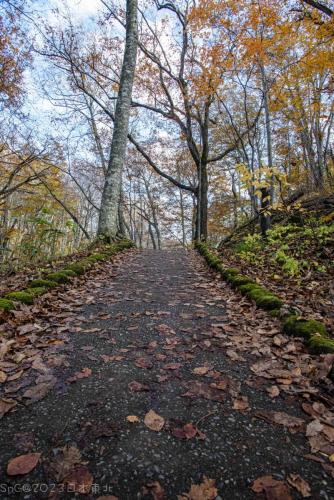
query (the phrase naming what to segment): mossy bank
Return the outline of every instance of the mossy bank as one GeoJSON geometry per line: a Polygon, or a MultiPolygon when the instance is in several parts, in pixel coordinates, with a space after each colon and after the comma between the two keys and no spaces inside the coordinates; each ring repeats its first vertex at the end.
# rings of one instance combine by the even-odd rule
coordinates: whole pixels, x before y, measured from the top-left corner
{"type": "Polygon", "coordinates": [[[104,245],[101,249],[95,250],[87,256],[79,260],[71,262],[63,268],[56,271],[42,273],[42,276],[29,282],[27,288],[11,292],[0,298],[0,311],[9,311],[15,308],[15,303],[19,302],[28,305],[32,305],[35,298],[42,295],[48,291],[48,290],[63,284],[69,283],[73,277],[82,275],[98,262],[106,261],[116,254],[134,246],[133,242],[129,240],[122,240],[109,245],[104,245]]]}
{"type": "Polygon", "coordinates": [[[210,267],[219,272],[224,279],[236,289],[253,301],[258,307],[268,311],[273,316],[281,318],[283,330],[286,334],[303,338],[310,351],[314,353],[334,353],[334,340],[330,338],[324,324],[314,319],[307,319],[298,317],[292,310],[291,313],[282,312],[288,310],[281,298],[258,284],[250,278],[242,274],[239,269],[225,267],[219,257],[204,243],[198,243],[194,246],[205,259],[210,267]]]}

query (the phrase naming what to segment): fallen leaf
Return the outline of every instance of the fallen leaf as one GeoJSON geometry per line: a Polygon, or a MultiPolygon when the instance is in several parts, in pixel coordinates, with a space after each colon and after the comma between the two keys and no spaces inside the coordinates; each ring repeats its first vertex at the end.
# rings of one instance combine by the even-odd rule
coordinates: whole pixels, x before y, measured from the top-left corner
{"type": "Polygon", "coordinates": [[[171,430],[171,434],[175,437],[179,438],[180,439],[191,439],[195,437],[197,435],[198,431],[197,427],[192,423],[188,423],[180,427],[173,427],[171,430]]]}
{"type": "Polygon", "coordinates": [[[233,409],[241,411],[244,411],[249,409],[249,405],[247,396],[240,396],[240,397],[233,400],[233,409]]]}
{"type": "Polygon", "coordinates": [[[180,363],[167,363],[169,364],[165,364],[162,368],[165,370],[177,370],[183,365],[180,363]]]}
{"type": "Polygon", "coordinates": [[[8,412],[14,407],[15,407],[17,403],[16,401],[12,400],[1,399],[0,402],[0,419],[8,412]]]}
{"type": "Polygon", "coordinates": [[[192,485],[188,493],[183,493],[182,495],[178,495],[177,498],[179,500],[213,500],[218,496],[218,491],[215,485],[215,480],[203,476],[203,482],[198,485],[192,485]]]}
{"type": "Polygon", "coordinates": [[[40,383],[28,389],[24,392],[23,397],[29,399],[26,403],[27,405],[40,400],[43,399],[54,386],[55,384],[55,380],[51,380],[53,381],[40,383]]]}
{"type": "Polygon", "coordinates": [[[205,375],[210,369],[209,367],[203,366],[199,366],[201,367],[197,367],[192,370],[194,374],[201,375],[205,375]]]}
{"type": "Polygon", "coordinates": [[[89,368],[84,368],[79,372],[75,372],[73,376],[67,379],[67,382],[70,383],[76,382],[77,380],[89,377],[92,373],[92,370],[89,368]]]}
{"type": "Polygon", "coordinates": [[[254,416],[258,418],[262,419],[270,423],[284,426],[288,428],[291,433],[300,432],[304,424],[304,420],[300,418],[287,414],[283,412],[267,411],[259,411],[254,416]]]}
{"type": "Polygon", "coordinates": [[[152,362],[146,358],[142,357],[141,358],[137,358],[135,361],[135,365],[140,368],[151,369],[153,366],[152,362]]]}
{"type": "Polygon", "coordinates": [[[315,436],[321,432],[324,428],[324,427],[320,422],[319,420],[315,419],[307,425],[306,430],[306,436],[309,437],[315,436]]]}
{"type": "Polygon", "coordinates": [[[68,485],[69,491],[72,491],[83,494],[87,494],[90,492],[93,481],[93,476],[85,466],[81,466],[70,472],[70,474],[64,479],[63,483],[68,485]]]}
{"type": "Polygon", "coordinates": [[[139,416],[132,415],[130,415],[126,417],[126,420],[132,423],[138,422],[141,420],[137,417],[139,416]]]}
{"type": "Polygon", "coordinates": [[[265,390],[268,392],[269,396],[273,398],[277,397],[280,393],[278,386],[274,385],[269,387],[265,390]]]}
{"type": "Polygon", "coordinates": [[[301,494],[303,498],[306,498],[311,496],[311,490],[310,486],[300,475],[291,473],[287,478],[287,482],[293,487],[301,494]]]}
{"type": "Polygon", "coordinates": [[[283,481],[279,481],[275,479],[270,475],[266,475],[259,478],[254,481],[251,487],[252,491],[256,493],[265,493],[266,499],[269,500],[292,500],[289,490],[288,486],[283,481]]]}
{"type": "Polygon", "coordinates": [[[158,481],[154,481],[142,487],[142,492],[145,496],[150,494],[153,498],[153,500],[162,500],[166,499],[166,495],[164,489],[163,489],[158,481]]]}
{"type": "Polygon", "coordinates": [[[141,392],[148,391],[150,390],[148,385],[144,384],[141,383],[136,381],[133,381],[128,384],[129,389],[133,392],[141,392]]]}
{"type": "Polygon", "coordinates": [[[0,371],[0,383],[4,383],[6,381],[7,377],[6,373],[2,371],[0,371]]]}
{"type": "Polygon", "coordinates": [[[145,425],[150,429],[154,431],[160,431],[163,427],[165,422],[163,418],[164,417],[159,416],[154,410],[150,410],[145,416],[144,421],[145,425]]]}
{"type": "Polygon", "coordinates": [[[42,453],[28,453],[30,454],[21,455],[10,460],[7,466],[7,475],[11,476],[18,475],[23,475],[28,473],[32,471],[36,466],[42,453]]]}
{"type": "Polygon", "coordinates": [[[60,482],[69,475],[72,470],[82,464],[82,459],[81,454],[78,448],[74,446],[67,446],[65,445],[59,452],[55,459],[51,462],[50,467],[56,480],[60,482]]]}

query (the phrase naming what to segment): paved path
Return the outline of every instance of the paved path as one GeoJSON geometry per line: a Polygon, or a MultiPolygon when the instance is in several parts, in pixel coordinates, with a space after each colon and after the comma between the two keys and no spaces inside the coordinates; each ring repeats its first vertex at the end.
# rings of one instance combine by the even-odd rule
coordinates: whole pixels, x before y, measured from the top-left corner
{"type": "MultiPolygon", "coordinates": [[[[334,499],[334,486],[320,463],[302,457],[311,451],[305,435],[305,425],[311,418],[301,409],[299,397],[289,390],[301,383],[302,374],[286,384],[286,374],[281,374],[279,381],[260,377],[253,365],[272,361],[280,348],[278,340],[272,349],[272,337],[280,338],[278,324],[232,291],[212,274],[198,255],[180,250],[134,252],[123,256],[117,265],[104,264],[76,287],[68,288],[56,302],[56,309],[37,319],[42,325],[48,322],[47,332],[60,339],[56,357],[47,353],[43,354],[43,366],[33,372],[45,382],[53,376],[57,381],[44,399],[26,406],[20,405],[1,420],[1,438],[0,483],[19,488],[24,484],[36,484],[34,493],[17,492],[13,495],[0,491],[0,498],[47,498],[46,485],[50,487],[55,498],[74,498],[73,494],[51,485],[64,482],[73,468],[79,468],[85,478],[86,468],[94,479],[93,491],[86,498],[114,495],[120,499],[155,498],[175,499],[196,484],[201,484],[204,476],[213,479],[220,499],[287,498],[284,487],[281,496],[257,496],[250,488],[254,480],[264,475],[272,475],[277,480],[285,482],[290,474],[298,474],[310,484],[313,498],[334,499]],[[13,457],[28,452],[42,452],[40,462],[34,470],[25,476],[10,477],[6,476],[6,465],[13,457]],[[286,412],[293,419],[284,425],[276,425],[256,416],[261,411],[286,412]],[[151,409],[164,419],[164,426],[158,433],[144,424],[144,417],[151,409]],[[277,398],[268,392],[273,385],[282,387],[277,398]],[[73,458],[75,448],[80,455],[73,458]],[[164,497],[159,489],[159,484],[165,492],[164,497]]],[[[290,488],[291,498],[301,498],[296,489],[290,488]]],[[[188,498],[213,498],[208,494],[188,498]]],[[[291,358],[284,361],[293,370],[291,358]]]]}

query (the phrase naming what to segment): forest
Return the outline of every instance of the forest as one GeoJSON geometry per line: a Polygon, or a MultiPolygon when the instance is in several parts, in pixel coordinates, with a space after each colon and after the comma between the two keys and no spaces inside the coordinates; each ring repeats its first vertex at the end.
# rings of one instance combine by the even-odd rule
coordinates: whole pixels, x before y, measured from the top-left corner
{"type": "MultiPolygon", "coordinates": [[[[271,210],[288,210],[292,202],[302,195],[330,195],[333,191],[333,29],[330,7],[315,8],[308,2],[219,2],[143,2],[138,13],[138,52],[132,92],[128,144],[120,181],[120,193],[113,207],[117,221],[117,232],[131,238],[140,247],[160,248],[164,244],[188,245],[197,238],[217,244],[237,227],[258,215],[265,232],[271,210]]],[[[123,55],[125,12],[123,2],[79,2],[78,8],[59,2],[4,2],[1,7],[1,187],[0,240],[2,265],[12,267],[73,252],[87,245],[98,233],[103,190],[106,183],[123,55]]]]}
{"type": "Polygon", "coordinates": [[[328,0],[0,0],[0,424],[0,499],[83,498],[105,500],[153,499],[204,500],[240,499],[283,500],[310,498],[328,500],[334,496],[334,152],[334,1],[328,0]]]}

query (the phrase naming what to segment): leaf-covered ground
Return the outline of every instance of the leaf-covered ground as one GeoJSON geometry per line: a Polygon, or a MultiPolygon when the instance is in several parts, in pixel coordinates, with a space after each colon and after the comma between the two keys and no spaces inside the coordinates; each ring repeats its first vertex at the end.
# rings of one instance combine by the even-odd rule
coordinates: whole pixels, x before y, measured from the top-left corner
{"type": "Polygon", "coordinates": [[[334,356],[313,357],[305,351],[301,341],[283,336],[278,323],[232,290],[208,270],[202,259],[195,252],[171,251],[130,251],[109,263],[100,264],[83,278],[75,278],[72,284],[51,292],[30,308],[23,307],[1,325],[0,374],[1,458],[0,462],[1,498],[73,498],[76,491],[84,498],[155,499],[281,499],[300,498],[329,499],[334,497],[334,424],[332,384],[327,377],[334,356]]]}

